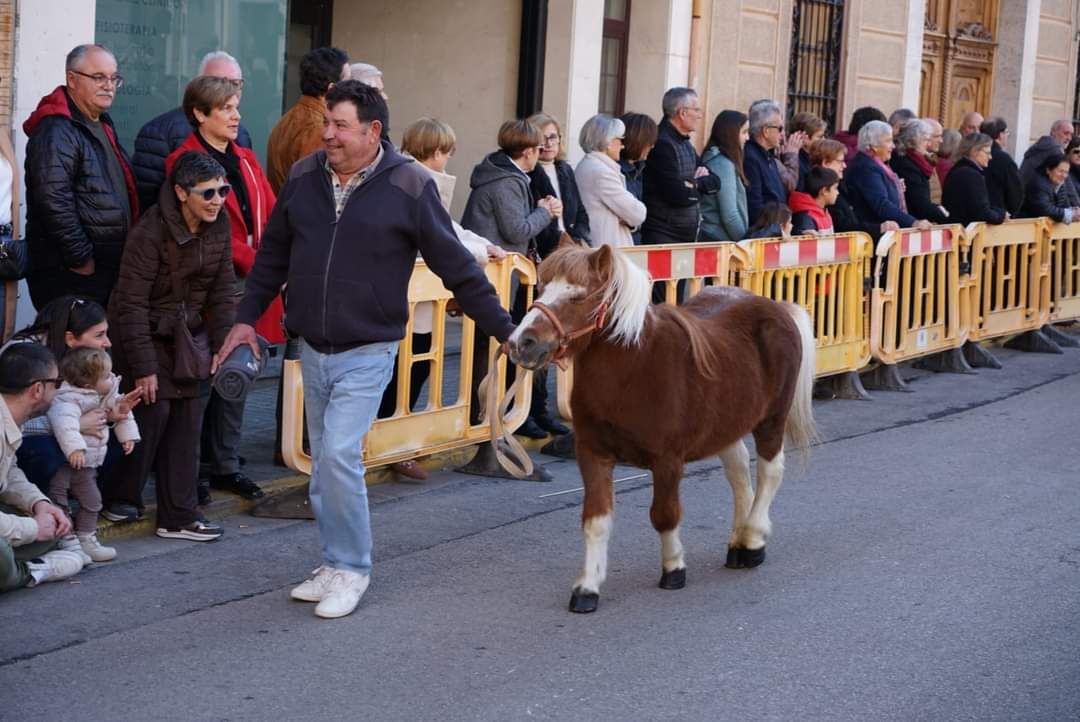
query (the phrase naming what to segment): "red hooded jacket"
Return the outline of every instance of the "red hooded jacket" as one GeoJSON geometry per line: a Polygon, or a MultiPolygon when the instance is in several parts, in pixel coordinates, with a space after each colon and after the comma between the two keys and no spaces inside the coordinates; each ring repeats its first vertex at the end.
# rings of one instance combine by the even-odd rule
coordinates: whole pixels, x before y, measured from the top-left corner
{"type": "MultiPolygon", "coordinates": [[[[276,200],[274,194],[254,152],[231,142],[230,149],[239,158],[254,226],[249,235],[236,193],[230,193],[224,201],[230,224],[233,264],[238,278],[245,278],[253,266],[265,226],[276,200]]],[[[283,343],[285,339],[281,321],[283,313],[282,297],[278,296],[256,324],[256,332],[273,344],[283,343]]],[[[186,152],[206,153],[205,147],[194,132],[167,157],[165,163],[165,174],[169,176],[177,159],[186,152]]]]}
{"type": "Polygon", "coordinates": [[[829,233],[833,232],[833,222],[831,216],[826,209],[821,207],[809,194],[802,192],[792,192],[788,199],[788,204],[793,215],[800,213],[806,213],[813,222],[817,230],[829,233]]]}

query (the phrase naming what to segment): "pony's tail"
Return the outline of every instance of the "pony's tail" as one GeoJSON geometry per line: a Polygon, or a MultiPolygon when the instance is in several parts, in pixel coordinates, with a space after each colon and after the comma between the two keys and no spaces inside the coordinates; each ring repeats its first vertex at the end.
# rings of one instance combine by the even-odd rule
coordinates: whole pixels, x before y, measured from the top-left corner
{"type": "Polygon", "coordinates": [[[799,332],[802,351],[794,397],[787,421],[785,432],[789,448],[799,450],[804,463],[808,460],[810,446],[820,439],[817,427],[813,417],[812,399],[816,368],[816,345],[810,316],[803,307],[795,304],[786,304],[799,332]]]}

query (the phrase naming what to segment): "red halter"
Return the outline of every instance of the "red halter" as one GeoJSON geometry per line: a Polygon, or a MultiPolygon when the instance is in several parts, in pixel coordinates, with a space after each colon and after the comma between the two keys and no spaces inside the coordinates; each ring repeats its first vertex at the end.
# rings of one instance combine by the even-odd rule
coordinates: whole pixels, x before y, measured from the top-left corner
{"type": "Polygon", "coordinates": [[[548,362],[554,363],[564,370],[568,367],[564,356],[570,344],[577,339],[602,329],[604,325],[608,308],[605,302],[599,304],[594,322],[570,332],[566,331],[556,315],[547,305],[538,301],[534,301],[528,310],[535,308],[545,315],[554,328],[558,338],[558,348],[548,362]]]}

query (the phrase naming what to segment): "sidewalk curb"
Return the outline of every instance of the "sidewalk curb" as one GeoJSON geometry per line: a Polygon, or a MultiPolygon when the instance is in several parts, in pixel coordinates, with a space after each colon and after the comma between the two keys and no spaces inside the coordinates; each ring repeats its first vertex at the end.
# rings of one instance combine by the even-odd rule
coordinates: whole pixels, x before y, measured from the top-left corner
{"type": "MultiPolygon", "coordinates": [[[[100,517],[97,530],[98,538],[103,541],[112,541],[152,535],[156,532],[156,504],[147,504],[143,517],[136,522],[116,523],[100,517]]],[[[208,506],[200,507],[202,514],[210,520],[219,520],[246,512],[265,499],[251,500],[227,491],[211,490],[213,501],[208,506]]],[[[454,469],[468,463],[476,453],[476,445],[439,453],[417,460],[418,464],[430,473],[454,469]]],[[[270,497],[299,488],[308,483],[308,475],[296,473],[272,480],[255,480],[270,497]]],[[[397,475],[387,466],[380,466],[369,470],[366,475],[367,486],[397,481],[397,475]]],[[[519,437],[524,447],[531,451],[537,451],[553,437],[537,440],[519,437]]]]}

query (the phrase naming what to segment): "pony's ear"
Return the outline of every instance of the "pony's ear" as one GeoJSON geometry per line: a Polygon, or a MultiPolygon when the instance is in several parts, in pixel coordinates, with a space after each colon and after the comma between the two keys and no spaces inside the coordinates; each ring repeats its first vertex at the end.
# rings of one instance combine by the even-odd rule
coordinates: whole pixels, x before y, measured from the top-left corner
{"type": "Polygon", "coordinates": [[[563,231],[560,236],[557,248],[561,248],[573,246],[577,246],[578,245],[570,235],[564,231],[563,231]]]}
{"type": "Polygon", "coordinates": [[[612,269],[614,261],[612,247],[605,244],[589,255],[589,260],[590,268],[596,273],[602,277],[606,278],[610,273],[612,269]]]}

